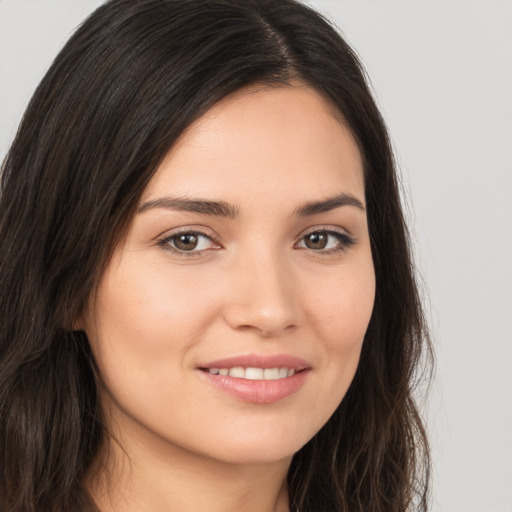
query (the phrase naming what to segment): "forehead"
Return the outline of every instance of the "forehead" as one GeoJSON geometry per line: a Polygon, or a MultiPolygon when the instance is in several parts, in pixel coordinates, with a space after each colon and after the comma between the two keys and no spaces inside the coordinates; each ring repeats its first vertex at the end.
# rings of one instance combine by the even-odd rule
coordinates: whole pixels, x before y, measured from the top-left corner
{"type": "Polygon", "coordinates": [[[236,202],[242,198],[253,198],[257,193],[261,200],[277,191],[286,191],[286,197],[328,196],[343,191],[357,194],[364,201],[364,186],[362,158],[354,138],[342,119],[341,114],[315,90],[301,85],[275,87],[254,86],[237,92],[218,103],[188,128],[164,158],[143,196],[143,201],[162,194],[190,196],[215,197],[236,202]]]}

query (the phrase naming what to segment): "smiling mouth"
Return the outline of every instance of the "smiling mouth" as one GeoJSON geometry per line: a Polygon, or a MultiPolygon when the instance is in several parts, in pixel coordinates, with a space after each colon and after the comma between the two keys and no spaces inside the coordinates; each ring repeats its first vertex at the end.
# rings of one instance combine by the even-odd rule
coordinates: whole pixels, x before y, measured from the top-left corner
{"type": "Polygon", "coordinates": [[[270,404],[279,402],[297,393],[305,383],[312,368],[304,361],[292,356],[270,356],[270,357],[250,355],[219,360],[197,368],[201,377],[207,382],[222,392],[228,394],[241,401],[257,404],[270,404]]]}
{"type": "Polygon", "coordinates": [[[251,380],[264,380],[269,381],[287,378],[292,376],[296,373],[299,373],[305,371],[305,369],[299,370],[295,370],[294,368],[282,367],[269,368],[245,367],[236,366],[238,367],[226,368],[200,368],[200,370],[213,375],[227,376],[240,379],[251,380]]]}

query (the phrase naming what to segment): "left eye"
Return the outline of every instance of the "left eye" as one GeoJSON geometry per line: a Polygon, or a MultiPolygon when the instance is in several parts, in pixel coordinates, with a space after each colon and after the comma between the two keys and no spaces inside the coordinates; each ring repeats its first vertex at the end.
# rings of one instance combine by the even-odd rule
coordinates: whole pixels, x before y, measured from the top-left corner
{"type": "Polygon", "coordinates": [[[326,252],[330,251],[343,250],[353,244],[353,240],[347,235],[333,231],[321,230],[323,231],[316,231],[306,234],[297,245],[296,247],[310,249],[316,251],[322,251],[326,252]]]}
{"type": "Polygon", "coordinates": [[[171,249],[180,252],[196,252],[208,249],[214,247],[214,242],[207,236],[201,233],[193,232],[183,232],[171,236],[162,241],[161,244],[165,246],[170,246],[171,249]]]}

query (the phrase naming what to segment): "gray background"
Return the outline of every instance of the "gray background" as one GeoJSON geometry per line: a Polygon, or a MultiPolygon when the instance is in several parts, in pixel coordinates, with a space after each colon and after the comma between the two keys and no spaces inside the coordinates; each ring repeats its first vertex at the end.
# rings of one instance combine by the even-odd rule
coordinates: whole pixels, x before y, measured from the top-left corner
{"type": "MultiPolygon", "coordinates": [[[[512,157],[512,4],[511,0],[320,0],[308,2],[334,20],[360,55],[371,77],[375,94],[390,129],[404,181],[404,189],[415,240],[418,264],[429,292],[429,309],[436,345],[438,370],[426,409],[434,457],[434,512],[512,512],[512,157]]],[[[60,47],[85,15],[102,2],[90,0],[0,0],[0,158],[4,157],[30,95],[60,47]]]]}

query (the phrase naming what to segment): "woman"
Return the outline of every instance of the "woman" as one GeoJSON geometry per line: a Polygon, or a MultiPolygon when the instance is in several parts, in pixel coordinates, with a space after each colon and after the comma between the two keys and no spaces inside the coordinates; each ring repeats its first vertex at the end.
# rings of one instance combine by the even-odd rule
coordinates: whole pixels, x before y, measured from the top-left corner
{"type": "Polygon", "coordinates": [[[312,10],[292,0],[113,0],[100,7],[69,40],[36,91],[3,166],[0,212],[1,356],[0,391],[0,509],[10,511],[131,510],[364,511],[399,511],[427,509],[429,466],[426,437],[412,395],[421,354],[430,350],[415,283],[388,136],[354,53],[327,22],[312,10]]]}

